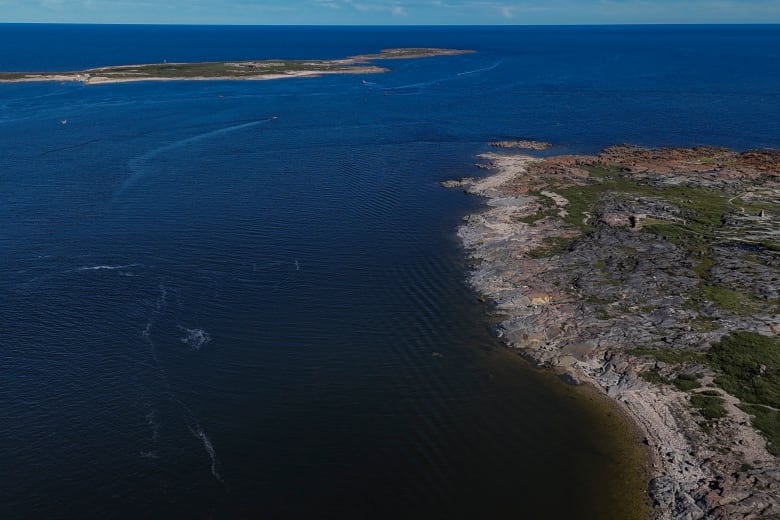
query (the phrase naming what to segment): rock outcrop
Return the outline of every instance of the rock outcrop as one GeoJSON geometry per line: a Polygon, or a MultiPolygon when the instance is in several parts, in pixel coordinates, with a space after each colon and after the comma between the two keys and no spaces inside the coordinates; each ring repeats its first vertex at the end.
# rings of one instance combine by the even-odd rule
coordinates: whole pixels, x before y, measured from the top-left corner
{"type": "Polygon", "coordinates": [[[777,397],[780,313],[780,151],[752,151],[741,153],[719,148],[647,149],[620,145],[595,156],[565,156],[540,159],[519,155],[492,153],[481,156],[494,173],[482,179],[461,179],[449,185],[486,198],[486,211],[468,216],[458,232],[473,261],[471,285],[494,304],[500,338],[538,363],[558,371],[568,382],[591,382],[617,401],[643,430],[654,457],[649,492],[658,519],[739,519],[780,517],[780,478],[777,397]],[[728,363],[740,342],[758,342],[748,361],[735,356],[733,371],[728,363]]]}

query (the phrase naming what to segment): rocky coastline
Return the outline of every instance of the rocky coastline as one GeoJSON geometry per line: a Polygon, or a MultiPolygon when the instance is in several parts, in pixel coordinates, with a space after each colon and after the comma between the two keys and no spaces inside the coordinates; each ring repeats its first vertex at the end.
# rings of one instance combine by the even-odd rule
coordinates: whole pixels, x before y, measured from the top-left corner
{"type": "Polygon", "coordinates": [[[616,146],[595,155],[536,158],[513,151],[484,153],[478,166],[492,171],[487,177],[452,180],[441,184],[484,197],[486,210],[466,217],[458,233],[472,260],[471,285],[492,307],[499,337],[541,366],[552,368],[571,384],[589,383],[604,392],[632,417],[644,435],[652,457],[648,494],[658,520],[780,518],[780,253],[780,152],[763,150],[739,152],[713,147],[662,149],[616,146]]]}

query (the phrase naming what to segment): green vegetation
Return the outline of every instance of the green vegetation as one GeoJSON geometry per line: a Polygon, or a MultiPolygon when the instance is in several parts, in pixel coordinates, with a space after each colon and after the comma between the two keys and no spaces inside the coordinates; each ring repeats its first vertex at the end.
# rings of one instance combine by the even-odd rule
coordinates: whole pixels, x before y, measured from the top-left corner
{"type": "Polygon", "coordinates": [[[557,207],[552,199],[541,193],[541,190],[529,190],[528,193],[529,196],[533,196],[535,199],[543,208],[552,209],[557,213],[557,207]]]}
{"type": "Polygon", "coordinates": [[[601,320],[607,320],[611,317],[608,310],[605,306],[600,306],[595,309],[594,313],[595,317],[601,320]]]}
{"type": "Polygon", "coordinates": [[[592,216],[595,210],[596,203],[601,194],[609,188],[606,184],[602,183],[579,186],[574,186],[555,190],[554,191],[569,201],[566,207],[567,215],[563,220],[569,225],[578,229],[583,233],[587,233],[593,230],[593,220],[592,216]]]}
{"type": "Polygon", "coordinates": [[[363,71],[365,66],[370,66],[370,60],[417,58],[468,53],[472,51],[426,48],[401,48],[384,50],[377,54],[355,56],[339,60],[274,60],[227,62],[171,63],[116,66],[104,67],[80,71],[55,73],[43,72],[30,73],[0,72],[0,81],[11,81],[25,79],[31,76],[42,81],[61,80],[65,77],[77,81],[84,81],[86,76],[99,77],[111,80],[175,79],[188,78],[196,79],[207,78],[241,78],[268,75],[281,75],[299,72],[354,72],[363,71]]]}
{"type": "Polygon", "coordinates": [[[777,409],[780,408],[780,343],[778,339],[747,332],[736,332],[725,337],[709,351],[707,356],[709,364],[720,373],[715,382],[722,388],[742,401],[741,408],[755,417],[753,421],[754,426],[763,432],[770,442],[769,450],[780,456],[780,414],[777,409]]]}
{"type": "Polygon", "coordinates": [[[577,238],[559,237],[552,236],[554,237],[547,237],[543,240],[543,244],[539,247],[533,250],[529,251],[528,255],[532,258],[548,258],[559,254],[567,250],[576,239],[577,238]]]}
{"type": "Polygon", "coordinates": [[[650,348],[635,348],[627,351],[628,354],[643,357],[650,357],[662,362],[673,364],[693,363],[705,361],[705,354],[701,352],[695,352],[683,350],[660,349],[650,348]]]}
{"type": "MultiPolygon", "coordinates": [[[[113,79],[177,78],[200,78],[243,77],[307,71],[320,71],[346,68],[331,65],[326,62],[287,61],[277,60],[273,61],[227,63],[225,62],[175,63],[151,64],[127,66],[117,66],[74,72],[64,72],[58,74],[65,76],[70,75],[74,76],[86,74],[113,79]]],[[[0,80],[10,80],[21,79],[30,75],[41,76],[43,80],[50,73],[0,73],[0,80]]]]}
{"type": "Polygon", "coordinates": [[[639,375],[645,380],[653,384],[660,385],[666,385],[671,384],[669,380],[661,375],[660,374],[657,368],[652,368],[639,373],[639,375]]]}
{"type": "Polygon", "coordinates": [[[707,355],[708,363],[721,374],[715,381],[719,386],[745,403],[766,405],[780,408],[780,343],[777,339],[747,332],[734,332],[712,347],[707,355]]]}
{"type": "MultiPolygon", "coordinates": [[[[738,331],[724,337],[706,353],[646,348],[638,348],[627,351],[631,355],[649,357],[671,364],[704,363],[719,374],[714,381],[718,386],[741,401],[740,408],[754,416],[753,425],[769,439],[769,450],[780,456],[780,364],[780,340],[750,332],[738,331]]],[[[720,393],[714,390],[705,390],[691,396],[691,403],[707,421],[723,417],[726,413],[720,393]]],[[[671,380],[661,376],[657,369],[653,368],[640,374],[643,379],[655,384],[671,384],[683,391],[690,391],[700,386],[699,376],[684,373],[671,380]]],[[[708,429],[712,425],[704,422],[701,427],[708,429]]]]}
{"type": "Polygon", "coordinates": [[[697,246],[702,242],[702,238],[700,234],[689,226],[656,219],[649,218],[643,221],[642,230],[662,237],[666,240],[690,250],[693,244],[697,246]]]}
{"type": "Polygon", "coordinates": [[[711,421],[726,416],[727,412],[723,406],[724,399],[720,396],[708,395],[695,393],[690,396],[691,404],[706,420],[711,421]]]}
{"type": "Polygon", "coordinates": [[[709,251],[702,253],[701,259],[698,263],[694,265],[693,270],[701,279],[708,279],[710,275],[711,270],[714,264],[714,261],[712,257],[709,253],[709,251]]]}
{"type": "Polygon", "coordinates": [[[675,387],[682,391],[688,391],[692,390],[701,386],[697,375],[691,374],[684,373],[680,374],[674,379],[671,382],[675,387]]]}
{"type": "Polygon", "coordinates": [[[765,435],[768,441],[767,447],[770,452],[777,456],[780,456],[780,412],[763,406],[753,405],[744,405],[738,405],[744,412],[753,415],[752,424],[765,435]]]}
{"type": "Polygon", "coordinates": [[[311,71],[326,70],[332,68],[323,63],[298,61],[266,61],[255,64],[242,62],[236,63],[213,62],[170,64],[152,64],[133,67],[112,67],[105,70],[87,71],[88,73],[110,77],[135,76],[145,76],[169,78],[194,77],[236,77],[273,74],[282,74],[300,71],[311,71]]]}
{"type": "Polygon", "coordinates": [[[714,390],[705,390],[701,392],[699,392],[700,395],[721,397],[722,396],[721,392],[714,390]]]}
{"type": "Polygon", "coordinates": [[[582,167],[589,172],[592,183],[588,184],[559,188],[555,191],[568,200],[566,222],[584,232],[592,231],[592,225],[590,221],[585,222],[587,215],[593,214],[598,198],[605,192],[625,193],[635,196],[640,196],[667,202],[671,205],[681,208],[684,212],[685,224],[662,221],[650,221],[642,229],[667,237],[671,240],[683,242],[698,249],[705,238],[709,238],[713,230],[722,226],[724,213],[729,208],[728,197],[724,194],[710,189],[685,186],[673,186],[661,187],[653,186],[631,178],[622,172],[622,166],[618,164],[608,165],[587,165],[582,167]]]}
{"type": "MultiPolygon", "coordinates": [[[[690,295],[687,306],[699,310],[707,303],[739,316],[748,316],[774,304],[780,313],[780,302],[765,302],[745,291],[717,284],[712,277],[712,269],[715,262],[711,247],[723,240],[725,215],[739,206],[752,213],[767,208],[765,204],[747,204],[738,200],[729,204],[728,195],[711,189],[686,186],[653,186],[628,177],[619,164],[582,166],[590,173],[589,183],[583,185],[550,187],[558,194],[568,200],[565,222],[571,228],[585,234],[593,230],[593,218],[599,198],[606,193],[651,199],[678,208],[672,210],[678,221],[647,218],[642,223],[642,230],[664,238],[686,251],[694,272],[701,282],[690,295]]],[[[769,449],[780,456],[780,340],[746,332],[734,332],[705,352],[651,348],[637,348],[627,351],[631,355],[647,357],[679,367],[703,364],[717,373],[715,384],[742,401],[742,409],[754,416],[753,423],[769,439],[769,449]]],[[[711,430],[714,421],[727,415],[722,395],[713,389],[691,394],[691,405],[704,418],[701,427],[711,430]]],[[[669,378],[663,376],[656,367],[639,373],[642,378],[654,384],[671,385],[686,393],[701,387],[700,374],[680,373],[669,378]]],[[[530,255],[537,258],[554,256],[569,248],[576,238],[553,237],[548,239],[530,255]]],[[[699,315],[691,320],[690,325],[697,332],[704,333],[721,329],[721,323],[715,318],[699,315]]],[[[554,215],[559,211],[547,198],[539,195],[543,208],[535,216],[526,217],[529,224],[554,215]]],[[[620,266],[608,266],[604,260],[594,260],[592,266],[594,272],[607,273],[607,268],[621,270],[620,266]]],[[[607,317],[605,302],[591,298],[599,317],[607,317]]],[[[780,252],[780,243],[763,243],[763,248],[780,252]]]]}
{"type": "Polygon", "coordinates": [[[699,315],[695,318],[690,321],[690,325],[693,330],[697,332],[702,333],[711,332],[719,329],[721,325],[718,319],[699,315]]]}
{"type": "Polygon", "coordinates": [[[673,379],[669,379],[661,375],[658,369],[654,367],[639,373],[640,377],[651,383],[659,385],[672,385],[682,391],[689,391],[699,387],[700,383],[697,375],[683,373],[678,375],[673,379]]]}
{"type": "MultiPolygon", "coordinates": [[[[707,279],[713,262],[710,256],[710,246],[718,239],[714,233],[723,228],[724,215],[734,206],[729,204],[728,196],[721,192],[705,188],[686,186],[654,186],[626,175],[621,164],[582,165],[590,174],[589,183],[582,185],[550,187],[558,194],[567,199],[565,223],[584,234],[594,230],[594,214],[599,197],[608,192],[643,197],[665,203],[678,209],[679,222],[649,218],[642,221],[642,230],[663,237],[688,251],[694,262],[694,271],[703,279],[707,279]]],[[[544,218],[557,215],[558,210],[550,199],[535,191],[528,194],[534,195],[545,208],[534,214],[517,220],[532,224],[544,218]]],[[[535,257],[543,257],[558,253],[566,248],[545,247],[536,252],[535,257]]]]}
{"type": "Polygon", "coordinates": [[[558,211],[557,209],[548,209],[523,217],[513,217],[513,220],[531,225],[545,218],[557,215],[558,211]]]}
{"type": "Polygon", "coordinates": [[[703,301],[710,301],[718,307],[725,310],[741,316],[747,316],[756,312],[759,307],[759,303],[751,296],[740,291],[736,291],[722,286],[701,283],[692,296],[692,301],[695,307],[699,307],[703,301]]]}

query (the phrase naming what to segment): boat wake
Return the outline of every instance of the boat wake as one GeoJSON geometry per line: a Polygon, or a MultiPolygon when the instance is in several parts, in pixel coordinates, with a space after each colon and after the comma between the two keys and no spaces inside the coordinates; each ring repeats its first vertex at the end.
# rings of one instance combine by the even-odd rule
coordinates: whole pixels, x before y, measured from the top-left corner
{"type": "Polygon", "coordinates": [[[500,66],[503,62],[500,60],[495,63],[487,67],[466,71],[428,81],[381,88],[387,92],[407,93],[410,91],[414,91],[423,90],[430,87],[435,87],[442,83],[447,82],[456,81],[468,76],[476,75],[494,70],[500,66]]]}
{"type": "Polygon", "coordinates": [[[464,76],[477,74],[493,70],[500,66],[504,62],[500,59],[499,61],[488,67],[457,73],[457,76],[464,76]]]}
{"type": "Polygon", "coordinates": [[[130,175],[121,185],[114,194],[115,198],[123,194],[145,176],[149,172],[148,164],[153,162],[155,158],[165,153],[178,149],[224,134],[260,125],[275,120],[276,116],[268,118],[250,121],[239,124],[223,127],[173,142],[154,149],[140,156],[129,161],[128,166],[130,170],[130,175]]]}

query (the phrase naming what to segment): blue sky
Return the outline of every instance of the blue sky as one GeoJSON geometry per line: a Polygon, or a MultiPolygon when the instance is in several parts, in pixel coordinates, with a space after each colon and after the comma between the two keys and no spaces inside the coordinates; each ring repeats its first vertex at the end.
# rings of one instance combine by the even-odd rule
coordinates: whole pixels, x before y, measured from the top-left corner
{"type": "Polygon", "coordinates": [[[0,22],[137,23],[248,24],[558,24],[671,23],[780,23],[780,0],[0,0],[0,22]]]}

